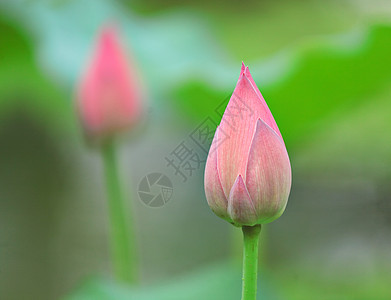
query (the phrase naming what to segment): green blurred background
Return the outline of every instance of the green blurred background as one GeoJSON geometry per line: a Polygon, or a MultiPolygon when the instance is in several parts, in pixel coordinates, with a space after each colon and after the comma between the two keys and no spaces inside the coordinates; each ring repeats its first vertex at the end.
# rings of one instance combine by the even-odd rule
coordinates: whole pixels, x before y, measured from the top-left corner
{"type": "Polygon", "coordinates": [[[1,0],[0,5],[0,300],[87,299],[240,299],[240,231],[215,216],[206,203],[203,186],[203,164],[184,182],[164,160],[183,141],[192,145],[191,134],[206,119],[219,123],[218,107],[225,104],[235,85],[242,60],[248,65],[284,136],[293,167],[293,187],[287,209],[280,219],[264,227],[261,240],[260,284],[259,299],[304,300],[387,300],[391,299],[391,33],[391,2],[386,0],[220,1],[175,1],[142,0],[126,1],[92,0],[1,0]],[[130,54],[136,61],[148,92],[148,114],[140,133],[131,139],[123,138],[120,149],[121,171],[129,202],[133,203],[140,257],[141,285],[133,288],[119,285],[111,279],[105,194],[99,152],[85,146],[74,111],[73,102],[75,85],[89,55],[98,29],[107,21],[117,22],[130,54]],[[169,176],[174,188],[173,198],[162,208],[150,208],[138,199],[137,187],[142,177],[153,172],[160,172],[169,176]]]}

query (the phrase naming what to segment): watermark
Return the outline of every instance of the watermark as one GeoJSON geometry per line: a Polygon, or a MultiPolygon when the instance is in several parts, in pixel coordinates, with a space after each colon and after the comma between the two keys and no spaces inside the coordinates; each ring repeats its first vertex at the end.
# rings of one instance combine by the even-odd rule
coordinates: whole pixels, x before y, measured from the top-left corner
{"type": "Polygon", "coordinates": [[[165,205],[171,198],[173,194],[173,186],[171,180],[164,174],[155,172],[147,175],[143,177],[139,183],[138,188],[138,195],[141,201],[145,204],[150,207],[161,207],[165,205]]]}
{"type": "MultiPolygon", "coordinates": [[[[215,109],[213,114],[207,117],[185,138],[168,154],[164,158],[165,165],[174,175],[180,177],[184,183],[199,170],[205,165],[208,153],[214,151],[229,138],[229,135],[219,127],[218,137],[214,137],[219,121],[224,122],[231,132],[236,130],[237,125],[240,120],[253,116],[254,112],[235,92],[230,96],[226,97],[215,109]],[[210,147],[214,138],[213,149],[210,147]],[[225,113],[225,119],[222,118],[225,113]]],[[[155,172],[146,176],[140,181],[138,193],[141,201],[151,207],[159,207],[164,205],[172,198],[173,187],[169,178],[161,173],[155,172]],[[151,191],[151,187],[157,180],[158,175],[161,175],[164,179],[166,196],[151,191]]],[[[164,186],[161,186],[162,191],[164,186]]]]}
{"type": "Polygon", "coordinates": [[[167,164],[166,166],[174,169],[174,174],[182,177],[183,182],[187,181],[188,177],[191,177],[196,170],[200,169],[201,164],[206,163],[206,155],[201,154],[197,152],[187,144],[184,139],[173,151],[171,151],[169,155],[165,157],[167,164]]]}
{"type": "Polygon", "coordinates": [[[218,133],[218,137],[215,137],[216,129],[220,120],[229,127],[230,131],[235,131],[240,120],[253,116],[254,112],[237,94],[233,93],[231,97],[226,98],[215,108],[213,116],[208,116],[190,133],[188,137],[181,141],[165,158],[167,167],[171,169],[175,176],[179,176],[185,182],[198,170],[206,163],[208,153],[214,151],[229,138],[229,134],[220,128],[218,133]],[[211,145],[214,137],[213,149],[211,145]],[[224,113],[226,118],[222,119],[224,113]],[[230,106],[227,105],[229,101],[230,106]]]}

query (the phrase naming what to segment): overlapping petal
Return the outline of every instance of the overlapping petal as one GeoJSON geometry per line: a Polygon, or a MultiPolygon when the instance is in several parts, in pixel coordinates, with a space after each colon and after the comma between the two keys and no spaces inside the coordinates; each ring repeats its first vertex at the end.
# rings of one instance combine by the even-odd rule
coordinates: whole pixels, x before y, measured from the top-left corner
{"type": "Polygon", "coordinates": [[[279,132],[278,128],[270,111],[259,92],[252,84],[253,80],[247,68],[242,66],[242,71],[235,89],[226,109],[221,121],[220,128],[227,137],[226,141],[218,148],[219,155],[218,166],[219,171],[224,170],[221,174],[221,179],[224,192],[228,195],[232,186],[234,183],[238,174],[243,174],[245,180],[249,152],[254,132],[255,124],[259,118],[263,119],[271,127],[279,132]]]}
{"type": "Polygon", "coordinates": [[[256,224],[268,223],[279,217],[285,209],[291,185],[291,168],[289,158],[279,129],[266,103],[256,85],[247,67],[243,64],[238,82],[222,118],[220,125],[217,130],[208,157],[205,174],[205,189],[208,202],[214,212],[218,215],[237,226],[252,226],[256,224]]]}
{"type": "Polygon", "coordinates": [[[282,136],[277,125],[273,116],[259,89],[255,83],[251,74],[248,67],[244,66],[244,62],[243,64],[242,62],[242,68],[244,67],[244,73],[252,85],[253,88],[259,97],[264,109],[262,110],[258,116],[261,119],[267,124],[282,138],[282,136]]]}
{"type": "Polygon", "coordinates": [[[246,181],[246,185],[250,195],[254,202],[255,209],[258,212],[259,222],[264,223],[270,222],[279,217],[284,210],[288,199],[291,183],[291,168],[289,158],[284,143],[277,133],[266,124],[263,120],[259,119],[256,124],[254,136],[250,150],[248,160],[246,181]]]}
{"type": "Polygon", "coordinates": [[[228,212],[235,225],[245,226],[252,226],[256,224],[258,219],[256,210],[241,175],[238,176],[231,190],[228,201],[228,212]]]}
{"type": "Polygon", "coordinates": [[[217,148],[220,140],[219,135],[219,126],[216,130],[215,134],[210,150],[206,163],[205,172],[204,182],[206,197],[209,205],[215,214],[224,219],[231,221],[227,211],[228,203],[226,195],[225,195],[221,184],[219,172],[217,166],[217,148]]]}

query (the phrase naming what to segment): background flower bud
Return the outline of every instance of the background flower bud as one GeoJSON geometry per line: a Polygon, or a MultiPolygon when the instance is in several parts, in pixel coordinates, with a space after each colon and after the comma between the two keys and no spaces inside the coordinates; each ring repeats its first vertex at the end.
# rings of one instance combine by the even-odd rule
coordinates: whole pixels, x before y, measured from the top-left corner
{"type": "Polygon", "coordinates": [[[141,90],[139,84],[139,80],[133,67],[127,59],[121,46],[116,30],[112,27],[105,27],[100,32],[96,46],[93,53],[92,58],[85,73],[80,80],[77,96],[77,107],[83,127],[87,136],[93,138],[103,138],[111,136],[118,132],[132,127],[139,118],[141,114],[141,90]]]}
{"type": "Polygon", "coordinates": [[[291,168],[289,158],[279,129],[266,103],[252,78],[248,68],[242,64],[241,73],[235,89],[220,123],[216,131],[208,157],[205,172],[205,191],[209,206],[219,216],[237,226],[252,226],[256,224],[268,223],[279,217],[283,212],[286,206],[291,186],[291,168]]]}

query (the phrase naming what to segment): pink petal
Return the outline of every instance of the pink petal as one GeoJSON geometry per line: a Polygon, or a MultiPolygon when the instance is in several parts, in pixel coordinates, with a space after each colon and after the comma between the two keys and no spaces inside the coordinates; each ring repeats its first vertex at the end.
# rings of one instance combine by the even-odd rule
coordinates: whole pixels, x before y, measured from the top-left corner
{"type": "Polygon", "coordinates": [[[93,134],[103,134],[117,131],[133,124],[138,118],[141,112],[141,108],[139,86],[138,78],[132,71],[123,51],[115,30],[111,26],[103,29],[99,37],[95,51],[88,69],[81,81],[78,96],[78,106],[80,115],[86,130],[93,134]]]}
{"type": "Polygon", "coordinates": [[[228,204],[228,212],[234,224],[242,226],[246,225],[251,226],[255,225],[258,219],[255,208],[250,196],[244,183],[241,175],[239,175],[236,180],[229,195],[228,204]]]}
{"type": "MultiPolygon", "coordinates": [[[[260,118],[267,124],[282,138],[282,136],[276,123],[273,116],[270,111],[265,100],[264,99],[260,91],[254,81],[248,67],[245,67],[244,72],[247,77],[251,83],[253,88],[259,97],[264,107],[264,113],[261,115],[259,115],[259,119],[260,118]]],[[[242,62],[242,69],[244,65],[242,62]]]]}
{"type": "Polygon", "coordinates": [[[261,119],[256,122],[256,128],[249,155],[247,167],[246,185],[256,210],[258,213],[259,223],[268,223],[279,217],[284,211],[289,195],[291,184],[291,168],[289,158],[284,144],[280,136],[261,119]]]}
{"type": "Polygon", "coordinates": [[[220,176],[217,167],[217,155],[216,146],[220,143],[219,138],[219,126],[216,130],[215,134],[209,153],[207,160],[205,169],[204,184],[206,196],[209,205],[214,213],[220,217],[229,221],[232,221],[228,215],[227,210],[228,202],[221,185],[220,176]]]}
{"type": "Polygon", "coordinates": [[[246,181],[246,174],[248,157],[256,122],[260,118],[271,124],[268,125],[275,129],[279,132],[272,115],[266,104],[255,85],[251,84],[252,78],[246,66],[242,65],[242,71],[235,89],[226,109],[221,121],[220,128],[228,137],[226,141],[217,149],[219,156],[217,164],[220,172],[223,189],[227,196],[239,173],[243,175],[246,181]]]}

